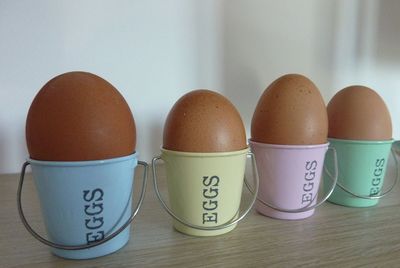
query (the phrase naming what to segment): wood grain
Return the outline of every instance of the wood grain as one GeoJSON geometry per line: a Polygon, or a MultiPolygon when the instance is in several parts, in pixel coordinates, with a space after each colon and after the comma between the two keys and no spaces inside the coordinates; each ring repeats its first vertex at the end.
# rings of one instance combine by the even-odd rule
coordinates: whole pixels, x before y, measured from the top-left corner
{"type": "MultiPolygon", "coordinates": [[[[125,247],[113,254],[99,258],[81,261],[66,260],[52,255],[47,247],[35,240],[24,228],[18,216],[16,204],[16,192],[18,181],[18,174],[0,175],[0,202],[1,206],[0,229],[0,267],[178,267],[356,267],[398,267],[400,263],[400,200],[398,187],[375,207],[367,208],[349,208],[327,203],[318,208],[313,216],[305,220],[293,221],[276,220],[262,216],[254,211],[230,233],[215,237],[191,237],[177,232],[172,228],[171,219],[162,209],[155,195],[150,175],[144,205],[132,227],[132,233],[130,241],[125,247]]],[[[24,191],[24,207],[31,224],[43,232],[41,215],[35,189],[30,175],[28,175],[24,191]]],[[[164,175],[160,172],[161,189],[165,192],[164,175]]],[[[242,204],[248,202],[251,197],[245,190],[242,204]]],[[[141,173],[137,172],[135,185],[140,185],[141,173]]]]}

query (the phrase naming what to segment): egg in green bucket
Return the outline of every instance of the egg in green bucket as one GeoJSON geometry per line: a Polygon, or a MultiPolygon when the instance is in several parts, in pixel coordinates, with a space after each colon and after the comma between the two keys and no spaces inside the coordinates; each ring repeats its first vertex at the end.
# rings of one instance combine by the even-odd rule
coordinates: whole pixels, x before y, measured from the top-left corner
{"type": "MultiPolygon", "coordinates": [[[[345,88],[340,91],[332,98],[327,107],[329,123],[328,139],[332,146],[336,149],[338,160],[339,173],[337,186],[328,201],[341,205],[352,207],[367,207],[376,205],[379,199],[391,190],[393,186],[389,188],[389,190],[382,194],[382,188],[384,181],[388,159],[393,141],[392,136],[392,125],[389,111],[384,101],[378,93],[368,87],[362,86],[351,86],[345,88]]],[[[327,159],[327,167],[324,177],[325,181],[329,180],[330,173],[333,169],[328,154],[327,159]]]]}
{"type": "Polygon", "coordinates": [[[239,113],[231,102],[219,93],[208,90],[194,90],[181,97],[174,105],[168,115],[164,126],[163,137],[163,145],[161,149],[161,156],[153,159],[153,167],[154,185],[159,198],[165,209],[174,219],[173,225],[176,230],[185,234],[196,236],[212,236],[226,233],[234,229],[237,222],[243,218],[255,202],[255,194],[250,205],[240,217],[239,212],[245,168],[246,158],[250,154],[246,141],[245,129],[239,113]],[[170,208],[163,200],[159,193],[156,181],[157,178],[155,164],[161,158],[165,163],[170,208]]]}

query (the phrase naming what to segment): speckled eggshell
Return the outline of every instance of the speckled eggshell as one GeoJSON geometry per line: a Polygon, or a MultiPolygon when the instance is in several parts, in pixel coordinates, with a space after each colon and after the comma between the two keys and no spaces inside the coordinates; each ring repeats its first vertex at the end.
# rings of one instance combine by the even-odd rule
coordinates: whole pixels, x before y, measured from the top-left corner
{"type": "Polygon", "coordinates": [[[373,90],[364,86],[357,85],[347,87],[338,92],[330,101],[327,108],[329,120],[329,132],[328,136],[332,138],[354,140],[390,140],[392,137],[392,125],[389,111],[383,99],[373,90]]]}
{"type": "Polygon", "coordinates": [[[32,159],[52,161],[81,161],[106,159],[130,155],[135,152],[136,138],[136,132],[135,123],[129,107],[123,97],[110,83],[96,75],[85,72],[70,72],[59,75],[47,82],[34,98],[29,110],[26,122],[26,138],[29,154],[32,159]]]}
{"type": "Polygon", "coordinates": [[[297,74],[287,74],[274,81],[264,92],[260,98],[253,115],[251,126],[251,139],[256,142],[271,144],[294,145],[303,145],[322,144],[327,142],[328,123],[326,107],[322,97],[318,89],[311,80],[304,76],[297,74]]]}
{"type": "Polygon", "coordinates": [[[230,101],[223,96],[215,92],[208,90],[194,90],[181,97],[174,105],[168,115],[164,126],[163,137],[163,149],[185,152],[227,152],[241,150],[247,148],[245,131],[243,123],[239,113],[230,101]]]}

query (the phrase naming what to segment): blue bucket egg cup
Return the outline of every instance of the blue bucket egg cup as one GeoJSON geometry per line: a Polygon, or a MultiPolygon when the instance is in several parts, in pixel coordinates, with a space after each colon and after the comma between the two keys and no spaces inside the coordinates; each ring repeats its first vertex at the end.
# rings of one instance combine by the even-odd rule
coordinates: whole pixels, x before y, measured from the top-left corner
{"type": "Polygon", "coordinates": [[[148,164],[137,160],[137,153],[128,156],[103,160],[62,162],[48,161],[41,161],[29,159],[23,164],[18,190],[18,208],[21,220],[28,231],[41,242],[51,247],[52,253],[63,258],[74,259],[88,259],[103,256],[115,252],[128,243],[130,235],[130,224],[137,214],[143,202],[146,185],[148,164]],[[21,196],[25,172],[28,165],[31,165],[35,185],[37,189],[48,239],[41,236],[30,226],[24,215],[21,202],[21,196]],[[144,167],[142,190],[136,208],[132,211],[132,197],[135,167],[139,164],[144,167]]]}

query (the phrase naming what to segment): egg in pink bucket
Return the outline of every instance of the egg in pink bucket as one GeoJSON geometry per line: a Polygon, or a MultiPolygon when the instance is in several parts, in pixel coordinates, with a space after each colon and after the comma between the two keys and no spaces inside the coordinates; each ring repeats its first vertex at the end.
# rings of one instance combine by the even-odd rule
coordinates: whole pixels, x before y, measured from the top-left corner
{"type": "Polygon", "coordinates": [[[259,213],[271,217],[281,219],[300,219],[309,217],[314,213],[314,209],[325,201],[327,196],[317,203],[317,197],[325,156],[329,145],[327,141],[328,131],[328,120],[326,108],[322,97],[318,89],[312,81],[303,75],[295,74],[287,74],[277,79],[264,91],[259,100],[252,118],[250,146],[256,158],[260,182],[258,197],[256,208],[259,213]]]}
{"type": "Polygon", "coordinates": [[[23,166],[18,191],[18,206],[22,222],[30,233],[40,241],[51,247],[52,253],[65,258],[76,259],[84,259],[102,256],[113,252],[121,248],[128,242],[130,235],[130,223],[136,215],[143,200],[145,188],[143,188],[137,207],[133,211],[131,206],[134,171],[138,163],[144,167],[143,187],[145,186],[147,163],[137,160],[136,145],[136,130],[135,123],[131,110],[122,95],[108,82],[99,76],[86,72],[68,72],[55,77],[44,85],[33,100],[28,113],[26,123],[26,140],[30,157],[23,166]],[[44,238],[33,229],[26,220],[22,209],[21,196],[25,170],[29,164],[32,169],[33,177],[38,194],[48,238],[44,238]]]}
{"type": "Polygon", "coordinates": [[[163,144],[160,156],[153,159],[153,172],[154,186],[159,199],[164,208],[174,218],[173,225],[176,230],[185,234],[196,236],[212,236],[226,233],[234,229],[236,225],[250,210],[255,200],[255,194],[247,209],[239,216],[239,212],[245,168],[246,157],[251,155],[247,146],[244,126],[240,115],[231,102],[219,93],[208,90],[194,90],[182,96],[171,109],[165,122],[163,134],[163,144]],[[161,158],[165,164],[170,208],[164,201],[159,192],[157,184],[157,171],[156,164],[161,158]]]}

